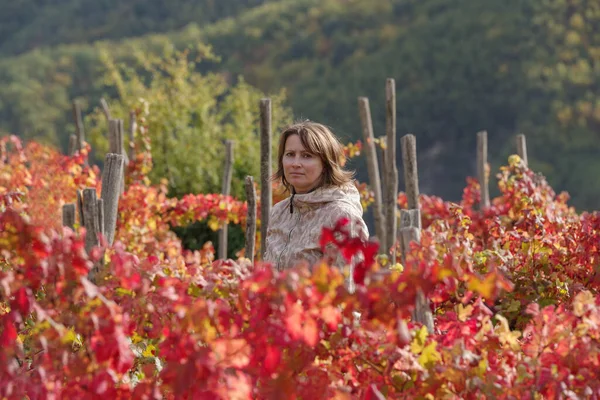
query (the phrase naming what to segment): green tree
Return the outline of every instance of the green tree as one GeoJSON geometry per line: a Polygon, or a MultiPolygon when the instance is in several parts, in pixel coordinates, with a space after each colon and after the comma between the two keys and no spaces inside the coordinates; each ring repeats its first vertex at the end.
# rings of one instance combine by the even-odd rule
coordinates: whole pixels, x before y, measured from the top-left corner
{"type": "MultiPolygon", "coordinates": [[[[112,117],[128,120],[129,111],[141,106],[148,110],[146,123],[151,140],[154,165],[150,176],[152,181],[157,182],[163,178],[168,179],[170,195],[179,196],[189,193],[220,193],[224,158],[224,139],[234,139],[234,169],[231,194],[244,199],[244,180],[246,175],[253,175],[257,181],[260,171],[259,100],[266,95],[239,78],[234,82],[224,74],[216,73],[203,74],[197,71],[198,63],[202,60],[215,60],[209,48],[197,48],[197,57],[191,57],[189,51],[179,51],[167,43],[162,53],[155,55],[131,48],[131,57],[136,61],[127,65],[117,63],[107,50],[101,50],[102,65],[105,69],[104,84],[108,93],[117,93],[109,104],[112,117]]],[[[95,155],[100,158],[109,149],[106,137],[107,121],[100,109],[96,108],[86,119],[86,125],[95,155]]],[[[281,91],[271,96],[273,104],[273,127],[274,133],[291,120],[291,111],[284,105],[285,93],[281,91]]]]}

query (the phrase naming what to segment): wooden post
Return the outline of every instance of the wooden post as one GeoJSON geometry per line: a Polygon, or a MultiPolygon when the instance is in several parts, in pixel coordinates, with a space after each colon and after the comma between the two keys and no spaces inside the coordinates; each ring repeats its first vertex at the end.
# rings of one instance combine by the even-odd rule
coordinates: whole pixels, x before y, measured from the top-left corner
{"type": "Polygon", "coordinates": [[[254,260],[256,230],[256,215],[257,211],[256,198],[256,192],[252,175],[245,178],[245,187],[247,202],[247,213],[245,237],[246,241],[245,252],[246,256],[253,264],[254,260]]]}
{"type": "Polygon", "coordinates": [[[135,160],[135,133],[137,129],[137,126],[136,115],[135,111],[130,111],[129,130],[128,132],[129,136],[129,160],[135,160]]]}
{"type": "Polygon", "coordinates": [[[419,209],[401,209],[400,212],[400,230],[404,228],[411,227],[415,227],[421,230],[421,215],[419,209]]]}
{"type": "Polygon", "coordinates": [[[521,159],[522,159],[526,167],[528,167],[528,157],[527,153],[526,136],[523,134],[518,134],[516,137],[517,154],[518,154],[521,159]]]}
{"type": "Polygon", "coordinates": [[[129,160],[128,159],[127,151],[125,149],[125,140],[124,142],[125,136],[124,121],[121,119],[117,119],[118,123],[117,128],[118,126],[117,145],[118,153],[116,154],[120,154],[123,155],[124,159],[125,165],[127,165],[129,160]]]}
{"type": "MultiPolygon", "coordinates": [[[[222,186],[222,196],[229,196],[231,187],[233,160],[233,140],[225,140],[225,162],[222,186]]],[[[218,259],[227,259],[228,235],[228,222],[224,222],[219,231],[218,259]]]]}
{"type": "Polygon", "coordinates": [[[384,205],[385,199],[385,192],[383,188],[386,188],[386,167],[387,163],[386,162],[386,151],[385,147],[379,145],[379,149],[381,157],[381,169],[383,172],[380,176],[382,192],[382,213],[385,219],[386,210],[384,205]]]}
{"type": "MultiPolygon", "coordinates": [[[[415,301],[415,309],[413,315],[415,321],[423,324],[428,330],[430,334],[434,332],[434,324],[433,317],[428,300],[424,295],[421,289],[418,289],[415,301]]],[[[410,241],[420,242],[420,229],[414,226],[410,226],[401,228],[401,242],[403,265],[406,267],[407,254],[410,249],[410,241]]]]}
{"type": "Polygon", "coordinates": [[[104,169],[102,176],[102,186],[101,197],[104,203],[104,224],[105,236],[107,241],[107,245],[112,245],[116,228],[116,224],[121,183],[123,175],[123,156],[119,154],[110,153],[105,156],[104,169]]]}
{"type": "Polygon", "coordinates": [[[87,188],[83,190],[83,202],[84,224],[86,230],[85,243],[85,249],[89,255],[93,247],[98,245],[98,237],[97,233],[99,232],[98,219],[97,199],[96,188],[87,188]]]}
{"type": "Polygon", "coordinates": [[[260,175],[261,179],[261,255],[261,261],[266,253],[266,239],[272,204],[272,188],[271,184],[272,168],[272,150],[272,119],[271,115],[272,111],[270,98],[265,98],[260,100],[260,120],[261,142],[261,171],[260,175]]]}
{"type": "MultiPolygon", "coordinates": [[[[385,180],[386,186],[386,190],[384,206],[386,211],[384,213],[386,221],[386,249],[394,248],[396,241],[397,215],[396,217],[398,190],[398,172],[396,162],[396,101],[395,80],[389,77],[386,81],[386,134],[387,138],[385,180]]],[[[392,253],[392,260],[396,259],[394,250],[392,253]]]]}
{"type": "MultiPolygon", "coordinates": [[[[413,134],[406,134],[401,139],[402,154],[405,186],[405,191],[407,198],[407,209],[412,210],[420,210],[419,199],[418,171],[417,164],[416,138],[413,134]]],[[[414,226],[421,229],[421,223],[420,218],[414,226]]]]}
{"type": "Polygon", "coordinates": [[[111,115],[109,107],[105,99],[101,97],[100,102],[101,106],[104,114],[107,120],[111,121],[111,115]]]}
{"type": "Polygon", "coordinates": [[[360,117],[365,145],[370,186],[374,193],[374,205],[373,209],[376,235],[380,243],[380,253],[386,253],[389,249],[385,247],[386,244],[384,220],[382,206],[382,193],[377,154],[374,141],[372,122],[368,98],[359,96],[358,100],[360,117]]]}
{"type": "Polygon", "coordinates": [[[74,230],[75,220],[75,216],[76,208],[74,203],[67,203],[62,206],[62,223],[64,227],[67,227],[73,230],[74,230]]]}
{"type": "Polygon", "coordinates": [[[80,152],[84,147],[85,140],[85,136],[82,115],[81,110],[79,104],[75,101],[73,101],[73,115],[76,127],[77,148],[80,152]]]}
{"type": "Polygon", "coordinates": [[[98,220],[98,234],[105,238],[104,216],[104,202],[102,198],[98,198],[97,200],[98,220]]]}
{"type": "Polygon", "coordinates": [[[124,157],[123,164],[124,162],[123,172],[123,176],[121,180],[120,193],[124,193],[124,172],[125,166],[128,161],[124,149],[123,126],[123,119],[109,119],[109,129],[108,133],[109,145],[109,153],[118,154],[124,157]]]}
{"type": "Polygon", "coordinates": [[[482,131],[477,133],[477,171],[481,195],[480,209],[488,208],[490,204],[489,189],[488,162],[487,158],[488,152],[487,131],[482,131]]]}
{"type": "Polygon", "coordinates": [[[85,226],[84,222],[83,203],[83,198],[81,190],[77,190],[76,192],[77,198],[77,206],[79,218],[79,226],[85,226]]]}
{"type": "Polygon", "coordinates": [[[77,149],[77,137],[75,134],[71,134],[69,138],[68,153],[66,153],[70,156],[72,156],[76,153],[77,149]]]}
{"type": "Polygon", "coordinates": [[[114,119],[108,119],[108,131],[109,153],[120,154],[118,146],[118,120],[114,119]]]}

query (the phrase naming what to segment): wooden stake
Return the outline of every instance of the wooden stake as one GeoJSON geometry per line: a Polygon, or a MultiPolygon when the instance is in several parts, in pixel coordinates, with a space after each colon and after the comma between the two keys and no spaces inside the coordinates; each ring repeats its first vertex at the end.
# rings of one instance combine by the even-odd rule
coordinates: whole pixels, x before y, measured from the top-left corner
{"type": "MultiPolygon", "coordinates": [[[[397,207],[398,185],[398,172],[396,162],[396,101],[395,80],[389,77],[386,81],[386,134],[387,138],[386,159],[386,190],[384,206],[386,210],[384,214],[387,223],[385,236],[387,241],[386,245],[386,249],[394,248],[396,241],[396,236],[397,218],[396,213],[397,207]]],[[[395,258],[394,251],[391,259],[395,258]]]]}
{"type": "Polygon", "coordinates": [[[103,237],[105,237],[104,216],[104,202],[102,198],[98,198],[97,201],[98,221],[98,233],[103,237]]]}
{"type": "Polygon", "coordinates": [[[71,134],[69,138],[69,142],[68,153],[69,156],[73,156],[76,153],[77,149],[77,137],[75,134],[71,134]]]}
{"type": "Polygon", "coordinates": [[[73,230],[74,230],[75,220],[75,216],[76,208],[74,203],[67,203],[69,204],[64,204],[62,207],[62,223],[64,227],[67,227],[73,230]]]}
{"type": "Polygon", "coordinates": [[[119,154],[110,153],[105,156],[104,169],[102,176],[102,188],[101,197],[104,202],[104,224],[105,236],[107,241],[107,245],[112,245],[114,238],[116,227],[116,223],[118,211],[118,205],[120,194],[121,183],[123,175],[123,165],[124,161],[123,156],[119,154]]]}
{"type": "MultiPolygon", "coordinates": [[[[419,200],[418,170],[417,165],[416,138],[413,134],[407,134],[401,138],[402,155],[404,171],[405,188],[405,192],[407,196],[407,209],[411,210],[420,209],[419,200]]],[[[421,227],[420,220],[418,226],[421,227]]]]}
{"type": "Polygon", "coordinates": [[[265,98],[260,100],[260,120],[261,142],[261,171],[260,175],[261,179],[261,261],[266,253],[266,239],[272,204],[272,188],[271,184],[272,168],[272,119],[271,115],[272,111],[270,98],[265,98]]]}
{"type": "Polygon", "coordinates": [[[480,207],[481,209],[489,207],[490,203],[489,188],[488,163],[487,156],[488,158],[488,148],[487,131],[482,131],[477,133],[477,171],[481,194],[481,198],[480,207]]]}
{"type": "Polygon", "coordinates": [[[386,243],[384,220],[382,205],[382,193],[377,154],[375,146],[371,116],[368,97],[359,97],[358,100],[360,117],[365,145],[370,186],[374,193],[374,205],[373,209],[376,235],[380,243],[380,253],[386,253],[388,249],[385,247],[386,243]]]}
{"type": "Polygon", "coordinates": [[[124,174],[125,164],[126,166],[128,161],[124,149],[123,126],[123,119],[109,119],[109,129],[108,133],[109,145],[109,153],[122,155],[124,159],[123,162],[124,163],[123,170],[123,176],[121,180],[120,189],[120,194],[124,193],[124,174]]]}
{"type": "Polygon", "coordinates": [[[118,142],[119,140],[118,135],[119,137],[119,124],[117,119],[108,119],[108,136],[109,148],[108,152],[115,154],[120,154],[118,142]]]}
{"type": "Polygon", "coordinates": [[[100,102],[101,106],[104,114],[107,120],[109,120],[111,119],[111,115],[109,107],[105,99],[101,97],[100,102]]]}
{"type": "Polygon", "coordinates": [[[400,229],[410,227],[415,227],[421,230],[421,215],[419,209],[401,209],[400,212],[400,229]]]}
{"type": "MultiPolygon", "coordinates": [[[[222,195],[227,197],[230,193],[234,156],[233,158],[233,140],[225,140],[225,162],[222,186],[222,195]]],[[[227,259],[228,235],[228,222],[224,222],[219,231],[218,259],[227,259]]]]}
{"type": "Polygon", "coordinates": [[[77,205],[79,220],[79,225],[81,226],[85,226],[84,222],[83,203],[83,198],[81,190],[77,190],[76,192],[77,198],[77,205]]]}
{"type": "Polygon", "coordinates": [[[93,247],[98,245],[98,236],[97,234],[99,230],[98,221],[97,199],[96,188],[87,188],[83,190],[83,202],[84,224],[86,230],[85,241],[85,248],[88,254],[90,254],[93,247]]]}
{"type": "Polygon", "coordinates": [[[523,161],[526,167],[528,167],[528,158],[527,151],[526,136],[523,134],[518,134],[516,137],[517,152],[519,156],[523,161]]]}
{"type": "Polygon", "coordinates": [[[85,140],[85,136],[82,115],[81,110],[79,104],[75,101],[73,101],[73,115],[76,127],[77,146],[77,150],[81,151],[84,147],[85,140]]]}
{"type": "Polygon", "coordinates": [[[245,187],[247,202],[247,213],[245,237],[246,241],[245,252],[246,257],[253,263],[254,261],[255,244],[256,234],[256,215],[257,211],[256,196],[256,190],[254,185],[253,176],[247,176],[245,180],[245,187]]]}
{"type": "MultiPolygon", "coordinates": [[[[415,301],[415,309],[413,315],[415,321],[423,324],[428,329],[429,333],[433,333],[434,329],[434,323],[432,313],[428,301],[421,290],[422,289],[418,289],[415,301]]],[[[410,242],[414,241],[418,243],[420,240],[420,229],[413,226],[401,228],[401,243],[403,264],[406,268],[407,255],[410,250],[410,242]]]]}

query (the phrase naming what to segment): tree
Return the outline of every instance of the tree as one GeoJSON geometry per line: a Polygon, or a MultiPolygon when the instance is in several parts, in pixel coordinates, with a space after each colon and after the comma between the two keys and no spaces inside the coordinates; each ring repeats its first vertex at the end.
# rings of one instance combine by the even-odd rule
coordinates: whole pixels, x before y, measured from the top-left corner
{"type": "MultiPolygon", "coordinates": [[[[127,123],[130,110],[138,110],[144,118],[152,146],[153,169],[149,176],[152,182],[157,182],[164,178],[168,179],[169,195],[176,196],[191,193],[219,193],[221,189],[221,179],[224,160],[224,139],[235,139],[235,159],[231,195],[244,198],[244,179],[246,175],[259,176],[260,159],[258,109],[259,100],[266,95],[239,78],[235,82],[224,73],[213,73],[201,74],[197,69],[201,61],[216,61],[209,48],[196,48],[197,56],[193,56],[190,50],[178,51],[166,42],[162,53],[152,54],[137,51],[132,45],[130,62],[126,65],[115,62],[107,49],[101,50],[101,60],[105,70],[104,81],[106,91],[115,94],[114,100],[109,102],[112,118],[122,118],[127,123]]],[[[93,148],[97,155],[106,153],[108,146],[106,137],[107,120],[99,107],[86,118],[86,127],[89,132],[93,148]]],[[[291,112],[284,104],[285,92],[281,91],[271,97],[273,104],[273,128],[274,132],[291,119],[291,112]]]]}

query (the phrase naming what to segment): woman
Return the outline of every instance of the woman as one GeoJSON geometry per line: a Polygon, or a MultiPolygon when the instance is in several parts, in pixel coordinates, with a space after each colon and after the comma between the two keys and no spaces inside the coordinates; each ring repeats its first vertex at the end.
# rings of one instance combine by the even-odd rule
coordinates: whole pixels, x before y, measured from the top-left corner
{"type": "MultiPolygon", "coordinates": [[[[275,205],[271,211],[266,240],[266,252],[264,260],[271,263],[279,270],[291,267],[300,261],[305,261],[311,266],[325,256],[321,250],[319,241],[323,227],[333,227],[340,218],[347,217],[351,222],[351,232],[365,240],[369,237],[368,229],[362,217],[363,213],[359,193],[352,179],[353,173],[342,169],[343,147],[339,141],[327,127],[321,124],[307,121],[291,125],[282,132],[279,143],[278,156],[278,168],[273,178],[280,181],[285,189],[291,196],[275,205]]],[[[337,256],[336,264],[341,267],[343,263],[342,258],[337,256]]]]}

